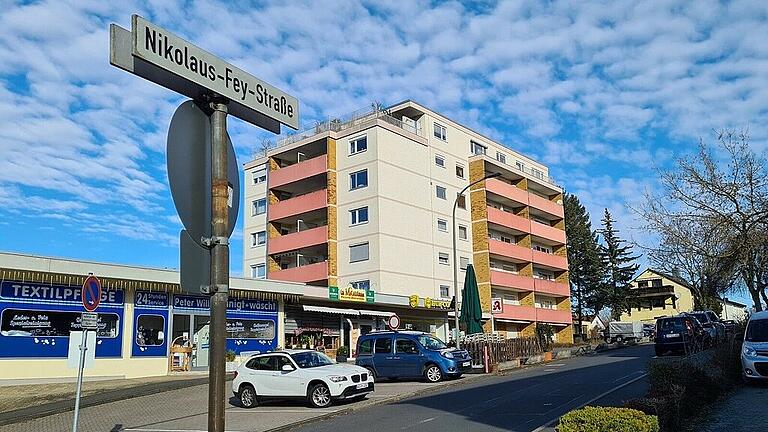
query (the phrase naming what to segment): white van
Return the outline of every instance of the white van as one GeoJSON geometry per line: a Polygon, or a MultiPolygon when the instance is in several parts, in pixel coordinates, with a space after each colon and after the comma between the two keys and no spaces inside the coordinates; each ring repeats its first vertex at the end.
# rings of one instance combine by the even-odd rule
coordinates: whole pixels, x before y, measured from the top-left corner
{"type": "Polygon", "coordinates": [[[742,373],[746,380],[768,380],[768,311],[753,313],[750,317],[746,328],[744,340],[741,353],[742,373]]]}

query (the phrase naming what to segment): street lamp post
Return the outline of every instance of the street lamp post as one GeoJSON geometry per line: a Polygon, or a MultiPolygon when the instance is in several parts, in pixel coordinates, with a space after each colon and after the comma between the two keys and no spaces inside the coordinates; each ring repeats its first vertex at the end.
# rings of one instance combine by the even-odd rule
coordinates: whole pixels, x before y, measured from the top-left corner
{"type": "Polygon", "coordinates": [[[455,321],[455,335],[456,349],[460,348],[460,344],[459,337],[460,333],[459,328],[459,312],[458,281],[458,268],[456,232],[456,210],[459,197],[463,195],[465,191],[475,184],[476,184],[490,178],[499,177],[502,173],[499,172],[487,175],[480,179],[472,182],[458,193],[454,201],[452,215],[452,243],[454,263],[453,268],[454,305],[455,321]]]}

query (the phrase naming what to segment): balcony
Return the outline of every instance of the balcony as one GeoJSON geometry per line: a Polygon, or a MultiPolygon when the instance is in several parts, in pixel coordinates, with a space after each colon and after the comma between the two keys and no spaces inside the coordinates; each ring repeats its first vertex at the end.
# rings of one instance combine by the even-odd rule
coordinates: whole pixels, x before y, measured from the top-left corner
{"type": "Polygon", "coordinates": [[[530,220],[523,217],[488,206],[487,208],[488,220],[490,222],[525,233],[530,232],[531,226],[530,220]]]}
{"type": "Polygon", "coordinates": [[[327,243],[328,239],[327,225],[280,236],[268,240],[268,253],[271,254],[281,253],[317,245],[327,243]]]}
{"type": "Polygon", "coordinates": [[[527,276],[523,276],[505,271],[499,270],[491,269],[491,284],[504,287],[530,291],[534,291],[534,278],[527,276]]]}
{"type": "Polygon", "coordinates": [[[274,188],[327,172],[327,155],[323,155],[310,159],[273,171],[269,172],[269,187],[274,188]]]}
{"type": "Polygon", "coordinates": [[[496,318],[511,320],[531,321],[531,322],[536,320],[536,309],[531,306],[521,306],[517,305],[503,304],[503,312],[498,314],[492,315],[496,318]]]}
{"type": "Polygon", "coordinates": [[[526,262],[532,262],[532,249],[525,247],[489,238],[489,251],[490,253],[526,262]]]}
{"type": "Polygon", "coordinates": [[[490,192],[504,197],[517,202],[523,205],[528,205],[528,192],[515,186],[496,179],[488,179],[486,182],[486,189],[490,192]]]}
{"type": "Polygon", "coordinates": [[[534,194],[528,194],[529,205],[550,215],[560,218],[564,218],[564,207],[558,204],[547,199],[534,194]]]}
{"type": "Polygon", "coordinates": [[[534,250],[532,250],[532,259],[533,263],[544,266],[554,269],[561,270],[568,270],[567,258],[562,256],[556,255],[534,250]]]}
{"type": "Polygon", "coordinates": [[[533,279],[534,290],[538,293],[542,293],[561,297],[565,297],[570,295],[570,288],[568,284],[564,283],[560,283],[553,280],[539,279],[533,279]]]}
{"type": "MultiPolygon", "coordinates": [[[[534,221],[532,221],[530,225],[530,232],[531,234],[556,243],[559,244],[566,244],[566,235],[565,231],[554,227],[550,226],[534,221]]],[[[490,214],[489,217],[490,220],[490,214]]]]}
{"type": "Polygon", "coordinates": [[[273,221],[327,207],[327,189],[312,192],[291,198],[269,205],[268,210],[269,221],[273,221]]]}
{"type": "Polygon", "coordinates": [[[292,282],[310,283],[329,279],[328,278],[328,263],[326,261],[275,271],[268,272],[268,279],[292,282]]]}
{"type": "Polygon", "coordinates": [[[571,324],[572,321],[572,317],[570,309],[566,310],[549,309],[539,308],[535,309],[536,320],[540,322],[550,323],[567,324],[571,324]]]}

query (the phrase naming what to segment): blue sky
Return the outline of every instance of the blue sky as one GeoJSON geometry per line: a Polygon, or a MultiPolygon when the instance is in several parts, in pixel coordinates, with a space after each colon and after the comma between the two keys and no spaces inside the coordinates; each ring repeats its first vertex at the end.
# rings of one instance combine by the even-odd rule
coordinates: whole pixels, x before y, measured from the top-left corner
{"type": "MultiPolygon", "coordinates": [[[[470,2],[346,2],[269,2],[91,1],[13,2],[0,0],[0,203],[0,250],[161,267],[177,267],[179,222],[168,190],[164,156],[165,136],[171,114],[182,98],[167,90],[111,67],[108,62],[108,26],[112,21],[130,29],[130,14],[137,13],[298,97],[305,126],[319,118],[347,113],[380,101],[388,104],[412,98],[549,165],[551,175],[586,204],[598,224],[604,206],[612,211],[625,238],[644,239],[629,208],[645,190],[655,189],[654,169],[669,167],[675,158],[692,151],[700,138],[711,141],[712,129],[749,127],[756,150],[766,148],[768,111],[768,5],[762,1],[470,2]]],[[[233,118],[229,129],[241,163],[248,161],[266,133],[233,118]]],[[[237,227],[232,252],[233,274],[242,273],[242,231],[237,227]]]]}

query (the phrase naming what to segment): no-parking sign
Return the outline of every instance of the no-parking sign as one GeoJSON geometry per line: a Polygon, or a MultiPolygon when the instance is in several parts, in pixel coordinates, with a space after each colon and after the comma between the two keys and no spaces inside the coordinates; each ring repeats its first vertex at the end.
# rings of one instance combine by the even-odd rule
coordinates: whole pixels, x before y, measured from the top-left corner
{"type": "Polygon", "coordinates": [[[82,286],[81,295],[83,305],[86,311],[90,312],[94,312],[100,304],[102,292],[102,288],[99,279],[92,275],[89,275],[82,286]]]}

